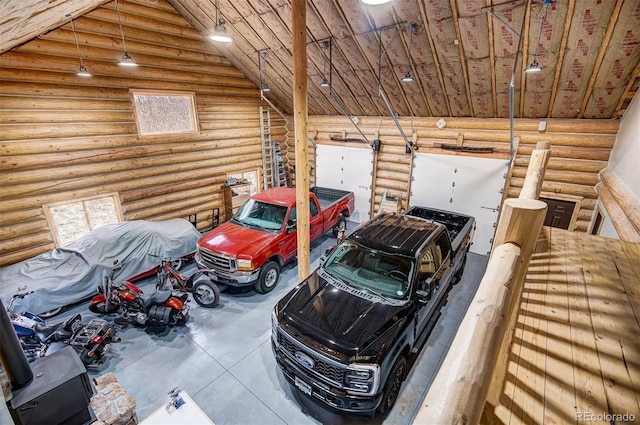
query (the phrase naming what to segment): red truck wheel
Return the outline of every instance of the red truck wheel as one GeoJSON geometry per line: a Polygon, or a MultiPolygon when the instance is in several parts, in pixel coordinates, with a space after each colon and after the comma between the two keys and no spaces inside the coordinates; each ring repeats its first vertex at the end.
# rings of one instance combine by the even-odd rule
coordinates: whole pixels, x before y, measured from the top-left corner
{"type": "Polygon", "coordinates": [[[346,220],[345,216],[341,214],[338,219],[337,224],[333,227],[332,231],[333,237],[338,237],[341,232],[342,232],[343,236],[347,226],[346,224],[346,220]]]}
{"type": "Polygon", "coordinates": [[[269,292],[273,290],[278,282],[280,271],[279,267],[277,263],[273,261],[267,261],[262,267],[258,279],[255,284],[255,290],[259,293],[264,294],[269,292]]]}

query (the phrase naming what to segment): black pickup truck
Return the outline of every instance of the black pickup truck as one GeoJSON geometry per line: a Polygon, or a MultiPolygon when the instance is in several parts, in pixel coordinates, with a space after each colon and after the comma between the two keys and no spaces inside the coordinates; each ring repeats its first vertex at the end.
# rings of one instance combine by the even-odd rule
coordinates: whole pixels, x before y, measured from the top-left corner
{"type": "Polygon", "coordinates": [[[419,351],[434,325],[451,286],[461,278],[475,228],[475,218],[450,212],[413,206],[405,214],[388,213],[380,214],[357,228],[333,249],[321,266],[277,303],[272,313],[272,347],[278,363],[288,381],[302,392],[341,412],[372,414],[377,410],[384,414],[394,405],[407,370],[406,356],[419,351]]]}

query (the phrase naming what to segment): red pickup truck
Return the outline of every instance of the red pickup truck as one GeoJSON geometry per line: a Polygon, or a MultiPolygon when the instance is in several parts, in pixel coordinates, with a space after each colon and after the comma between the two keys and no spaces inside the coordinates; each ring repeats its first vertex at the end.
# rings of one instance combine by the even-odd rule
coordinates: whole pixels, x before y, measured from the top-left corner
{"type": "MultiPolygon", "coordinates": [[[[240,207],[230,220],[206,233],[199,239],[196,253],[194,257],[198,266],[211,269],[211,277],[219,283],[237,287],[253,285],[258,293],[267,293],[274,289],[279,279],[280,268],[297,255],[296,211],[296,190],[292,188],[272,188],[254,195],[240,207]]],[[[310,211],[310,240],[313,241],[332,228],[334,236],[346,228],[346,218],[354,211],[354,193],[348,191],[319,187],[310,189],[309,199],[310,211]]]]}

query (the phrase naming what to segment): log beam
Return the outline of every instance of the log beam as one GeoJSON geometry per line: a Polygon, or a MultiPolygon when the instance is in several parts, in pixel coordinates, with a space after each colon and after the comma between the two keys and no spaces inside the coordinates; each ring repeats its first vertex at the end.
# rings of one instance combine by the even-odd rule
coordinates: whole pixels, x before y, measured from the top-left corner
{"type": "Polygon", "coordinates": [[[613,193],[603,183],[599,183],[596,186],[596,190],[620,239],[624,241],[636,243],[640,242],[640,233],[638,232],[621,207],[613,193]]]}
{"type": "Polygon", "coordinates": [[[531,156],[524,183],[519,198],[528,199],[538,199],[543,183],[547,165],[551,152],[549,142],[539,142],[536,147],[531,156]]]}
{"type": "Polygon", "coordinates": [[[640,200],[636,199],[635,197],[625,184],[617,175],[606,168],[599,173],[599,178],[613,196],[629,221],[633,226],[637,232],[640,232],[640,200]]]}
{"type": "Polygon", "coordinates": [[[415,419],[415,423],[464,424],[477,424],[482,413],[491,376],[495,366],[501,339],[506,327],[505,314],[509,300],[513,298],[513,276],[520,259],[521,249],[514,244],[508,243],[496,247],[474,298],[463,319],[458,331],[415,419]]]}

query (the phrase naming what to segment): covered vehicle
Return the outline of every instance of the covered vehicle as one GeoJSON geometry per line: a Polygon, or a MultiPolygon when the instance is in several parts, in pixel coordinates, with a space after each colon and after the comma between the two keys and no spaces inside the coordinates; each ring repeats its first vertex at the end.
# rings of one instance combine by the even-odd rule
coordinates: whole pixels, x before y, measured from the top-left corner
{"type": "Polygon", "coordinates": [[[28,311],[34,314],[49,316],[65,307],[89,298],[95,294],[97,286],[102,282],[103,276],[111,270],[115,259],[123,266],[114,277],[117,280],[124,280],[147,271],[153,271],[158,265],[158,257],[167,258],[178,258],[190,255],[195,251],[200,234],[189,221],[182,219],[171,219],[160,221],[135,220],[102,226],[93,230],[69,245],[39,255],[33,258],[0,269],[0,296],[6,306],[19,287],[27,286],[34,293],[22,300],[17,300],[13,307],[15,311],[28,311]]]}

